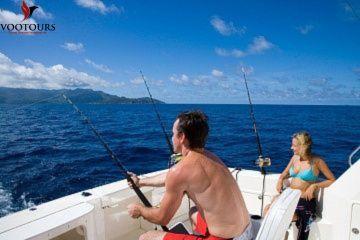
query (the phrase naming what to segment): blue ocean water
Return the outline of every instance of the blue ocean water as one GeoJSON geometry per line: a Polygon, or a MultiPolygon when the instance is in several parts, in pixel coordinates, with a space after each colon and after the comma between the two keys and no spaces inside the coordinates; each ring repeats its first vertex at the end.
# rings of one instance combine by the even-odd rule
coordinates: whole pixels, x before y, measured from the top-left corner
{"type": "MultiPolygon", "coordinates": [[[[122,179],[120,172],[89,128],[70,105],[39,104],[30,106],[12,105],[0,105],[0,217],[27,207],[49,201],[73,193],[122,179]]],[[[310,131],[314,141],[313,150],[324,158],[333,172],[338,178],[348,167],[348,155],[359,145],[360,127],[360,106],[305,106],[273,105],[255,105],[254,110],[264,154],[272,158],[272,166],[268,168],[268,172],[282,172],[292,154],[290,147],[292,134],[300,130],[310,131]]],[[[79,108],[88,116],[106,141],[128,169],[139,174],[167,168],[169,152],[161,129],[151,105],[93,105],[79,104],[79,108]]],[[[249,105],[181,105],[167,104],[157,106],[170,135],[173,121],[179,112],[194,109],[202,109],[209,116],[210,130],[207,148],[221,157],[228,166],[250,169],[258,169],[253,163],[258,155],[255,138],[249,113],[249,105]]]]}

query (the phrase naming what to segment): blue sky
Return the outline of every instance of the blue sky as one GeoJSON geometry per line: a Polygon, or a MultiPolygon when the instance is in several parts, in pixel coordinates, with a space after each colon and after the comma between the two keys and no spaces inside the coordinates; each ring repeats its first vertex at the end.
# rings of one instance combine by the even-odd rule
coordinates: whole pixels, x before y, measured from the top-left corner
{"type": "MultiPolygon", "coordinates": [[[[79,0],[58,1],[51,0],[24,0],[28,6],[40,6],[26,23],[56,23],[56,30],[47,34],[31,35],[14,35],[1,30],[0,37],[0,86],[53,89],[82,87],[96,89],[120,96],[133,97],[147,96],[146,90],[138,70],[142,70],[147,79],[153,96],[169,103],[234,103],[247,104],[247,99],[241,68],[245,69],[253,102],[261,104],[360,104],[360,0],[332,1],[143,1],[79,0]]],[[[20,7],[21,0],[3,0],[0,4],[0,23],[19,23],[24,17],[20,7]]]]}

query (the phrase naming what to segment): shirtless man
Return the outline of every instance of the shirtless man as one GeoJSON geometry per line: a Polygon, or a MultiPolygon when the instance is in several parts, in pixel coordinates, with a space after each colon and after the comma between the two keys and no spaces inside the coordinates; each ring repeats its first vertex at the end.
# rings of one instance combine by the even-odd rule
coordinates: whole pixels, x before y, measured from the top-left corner
{"type": "Polygon", "coordinates": [[[179,114],[173,126],[173,135],[172,139],[175,153],[182,153],[183,159],[176,165],[172,167],[166,175],[160,176],[157,183],[161,186],[164,176],[166,176],[165,183],[165,193],[159,208],[147,208],[140,204],[129,204],[128,209],[129,215],[134,218],[142,217],[153,223],[161,225],[167,225],[174,215],[182,202],[183,195],[186,193],[190,199],[194,202],[198,210],[195,220],[196,230],[202,236],[191,235],[185,236],[181,234],[159,231],[149,231],[140,236],[140,240],[150,240],[203,239],[230,239],[234,238],[244,240],[252,239],[252,230],[249,215],[245,205],[244,200],[236,182],[228,169],[218,157],[204,149],[208,134],[209,129],[206,116],[201,111],[193,111],[179,114]]]}

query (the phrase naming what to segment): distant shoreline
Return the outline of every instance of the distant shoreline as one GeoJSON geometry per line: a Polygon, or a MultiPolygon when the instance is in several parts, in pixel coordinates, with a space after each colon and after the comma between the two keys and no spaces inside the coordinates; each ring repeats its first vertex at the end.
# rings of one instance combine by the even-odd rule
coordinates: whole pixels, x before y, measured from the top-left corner
{"type": "MultiPolygon", "coordinates": [[[[70,99],[77,103],[96,104],[148,104],[153,103],[149,97],[134,98],[120,97],[115,95],[111,95],[101,91],[95,91],[91,89],[82,89],[78,88],[73,90],[67,89],[53,90],[37,89],[15,88],[10,88],[0,87],[0,104],[28,104],[43,103],[54,104],[66,104],[61,94],[66,94],[70,99]]],[[[153,99],[156,104],[165,104],[165,102],[155,99],[153,99]]]]}
{"type": "MultiPolygon", "coordinates": [[[[312,106],[317,107],[315,106],[324,107],[360,107],[360,105],[351,105],[347,104],[341,105],[335,105],[323,104],[325,105],[317,104],[252,104],[255,106],[299,106],[297,107],[304,106],[312,106]]],[[[218,106],[225,105],[231,105],[248,106],[248,104],[228,103],[167,103],[163,102],[160,104],[173,105],[220,105],[218,106]]],[[[150,102],[146,102],[148,103],[81,103],[79,104],[100,105],[147,105],[152,103],[150,102]]],[[[0,101],[0,105],[21,105],[34,104],[30,102],[28,103],[1,103],[0,101]]],[[[60,105],[67,104],[66,102],[62,103],[58,102],[60,103],[37,103],[37,105],[44,104],[60,105]]]]}

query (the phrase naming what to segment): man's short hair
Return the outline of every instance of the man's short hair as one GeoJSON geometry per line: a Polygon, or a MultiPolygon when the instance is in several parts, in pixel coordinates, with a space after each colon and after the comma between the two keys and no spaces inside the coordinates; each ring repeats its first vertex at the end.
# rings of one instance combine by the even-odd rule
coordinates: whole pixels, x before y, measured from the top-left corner
{"type": "Polygon", "coordinates": [[[205,144],[207,140],[209,130],[208,121],[208,117],[201,111],[197,110],[195,111],[189,111],[180,113],[177,117],[179,121],[177,131],[180,133],[184,133],[189,142],[189,149],[200,148],[204,148],[205,144]]]}

